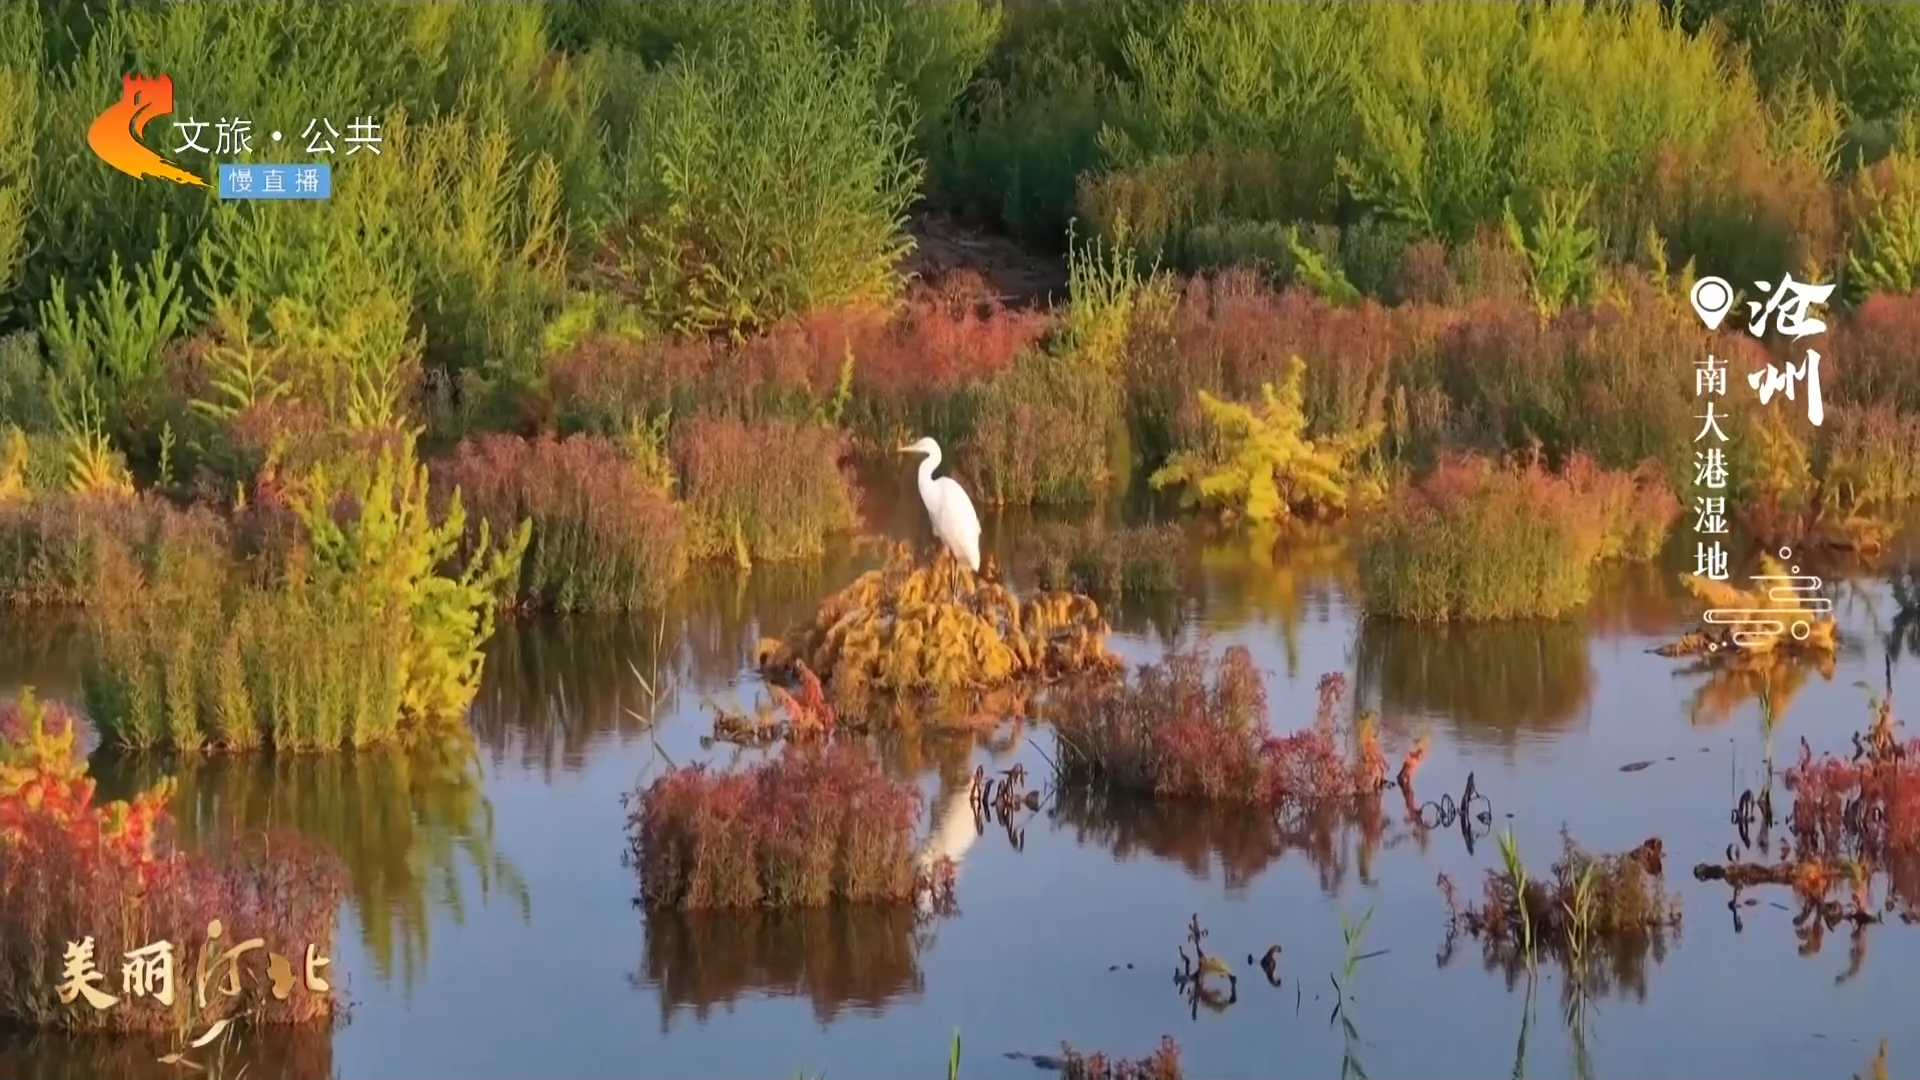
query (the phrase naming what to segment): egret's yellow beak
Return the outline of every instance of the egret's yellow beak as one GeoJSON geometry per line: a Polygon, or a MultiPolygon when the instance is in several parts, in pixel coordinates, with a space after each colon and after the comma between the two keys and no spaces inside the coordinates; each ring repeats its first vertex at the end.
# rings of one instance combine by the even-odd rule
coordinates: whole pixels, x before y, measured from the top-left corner
{"type": "Polygon", "coordinates": [[[906,453],[907,452],[915,452],[915,447],[911,445],[898,447],[896,452],[906,453]]]}

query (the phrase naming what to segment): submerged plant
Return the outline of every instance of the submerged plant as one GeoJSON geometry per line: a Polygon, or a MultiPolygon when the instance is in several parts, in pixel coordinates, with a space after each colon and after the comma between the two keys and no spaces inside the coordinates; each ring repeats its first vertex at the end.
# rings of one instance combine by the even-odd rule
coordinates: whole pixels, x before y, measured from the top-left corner
{"type": "Polygon", "coordinates": [[[1337,999],[1335,1014],[1341,1013],[1352,998],[1352,988],[1359,963],[1370,955],[1361,951],[1367,929],[1375,910],[1370,907],[1357,922],[1352,921],[1346,911],[1341,911],[1340,924],[1344,950],[1342,973],[1334,982],[1337,999]]]}
{"type": "Polygon", "coordinates": [[[1312,726],[1283,737],[1271,733],[1262,678],[1244,647],[1235,646],[1215,661],[1197,652],[1174,653],[1158,664],[1143,665],[1129,684],[1071,686],[1054,717],[1060,755],[1056,765],[1063,786],[1101,786],[1164,798],[1199,798],[1295,809],[1317,801],[1373,795],[1387,783],[1386,763],[1364,720],[1356,726],[1351,752],[1336,717],[1346,684],[1340,675],[1327,675],[1320,681],[1320,703],[1312,726]]]}
{"type": "Polygon", "coordinates": [[[1137,1060],[1111,1058],[1103,1053],[1083,1054],[1063,1042],[1060,1065],[1063,1080],[1179,1080],[1184,1075],[1181,1068],[1179,1045],[1169,1036],[1164,1036],[1153,1054],[1137,1060]]]}
{"type": "Polygon", "coordinates": [[[1594,943],[1606,943],[1618,959],[1631,949],[1644,947],[1681,921],[1678,901],[1667,893],[1663,883],[1663,846],[1655,837],[1626,853],[1596,856],[1579,848],[1569,836],[1563,838],[1563,854],[1545,879],[1529,876],[1510,830],[1500,838],[1503,868],[1486,872],[1483,904],[1462,903],[1446,874],[1438,881],[1449,908],[1451,926],[1481,938],[1490,958],[1531,968],[1539,950],[1566,959],[1578,980],[1586,977],[1585,961],[1594,943]]]}
{"type": "Polygon", "coordinates": [[[1525,901],[1528,882],[1527,873],[1510,826],[1499,836],[1499,848],[1507,877],[1515,894],[1523,901],[1516,906],[1520,922],[1522,948],[1529,968],[1534,964],[1535,942],[1532,915],[1525,901]]]}

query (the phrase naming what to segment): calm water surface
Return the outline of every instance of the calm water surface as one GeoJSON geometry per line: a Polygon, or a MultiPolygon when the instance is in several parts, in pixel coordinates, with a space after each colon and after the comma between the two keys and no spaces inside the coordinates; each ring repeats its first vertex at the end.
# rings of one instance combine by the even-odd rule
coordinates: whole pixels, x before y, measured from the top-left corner
{"type": "MultiPolygon", "coordinates": [[[[1891,641],[1894,607],[1884,578],[1856,573],[1832,584],[1846,645],[1832,676],[1799,671],[1773,687],[1775,724],[1767,730],[1754,687],[1697,673],[1646,651],[1693,625],[1671,565],[1616,573],[1584,617],[1562,623],[1440,629],[1363,624],[1356,607],[1350,558],[1332,545],[1269,554],[1244,540],[1195,540],[1180,597],[1114,611],[1117,651],[1142,662],[1177,644],[1246,645],[1266,672],[1276,730],[1309,723],[1320,674],[1345,672],[1361,705],[1379,711],[1393,761],[1423,733],[1433,745],[1417,785],[1422,799],[1460,790],[1471,773],[1538,873],[1559,853],[1563,827],[1592,850],[1617,851],[1660,835],[1685,922],[1646,953],[1614,957],[1578,1028],[1567,1021],[1558,969],[1511,973],[1464,938],[1447,954],[1442,872],[1473,893],[1499,856],[1491,835],[1418,829],[1393,791],[1377,807],[1280,827],[1258,814],[1183,806],[1117,806],[1060,798],[976,835],[963,803],[975,763],[1044,775],[1053,740],[1043,726],[886,740],[877,752],[927,792],[927,822],[960,857],[959,913],[939,919],[868,909],[698,917],[645,915],[633,906],[621,798],[675,761],[751,761],[760,753],[702,746],[715,703],[750,708],[762,691],[748,659],[759,636],[784,632],[864,564],[849,551],[810,567],[693,584],[661,620],[524,622],[502,629],[473,718],[480,757],[466,765],[373,754],[327,760],[93,761],[107,796],[177,771],[179,832],[192,845],[275,823],[309,832],[341,852],[353,879],[334,959],[352,1003],[351,1021],[332,1034],[254,1035],[248,1077],[775,1077],[822,1072],[836,1080],[938,1076],[958,1027],[967,1078],[1046,1076],[1008,1052],[1055,1053],[1062,1043],[1141,1056],[1165,1033],[1179,1040],[1190,1076],[1852,1076],[1890,1036],[1896,1073],[1920,1031],[1910,991],[1920,963],[1920,929],[1892,919],[1855,939],[1843,929],[1811,948],[1795,936],[1784,890],[1754,890],[1735,918],[1726,888],[1695,883],[1691,865],[1724,856],[1734,796],[1763,782],[1769,752],[1788,765],[1801,742],[1838,751],[1867,720],[1865,684],[1920,701],[1920,674],[1891,641]],[[1223,1010],[1188,1002],[1169,981],[1189,915],[1209,928],[1208,948],[1237,962],[1282,944],[1281,987],[1244,967],[1237,1002],[1223,1010]],[[1373,911],[1346,1025],[1331,1022],[1329,974],[1342,966],[1341,916],[1373,911]],[[668,674],[671,691],[650,728],[631,665],[668,674]]],[[[0,630],[0,695],[25,682],[77,702],[80,634],[55,620],[11,618],[0,630]]],[[[14,1037],[0,1046],[1,1075],[174,1075],[143,1049],[14,1037]]],[[[909,506],[872,515],[875,528],[905,536],[924,529],[909,506]]],[[[990,542],[1018,528],[989,521],[990,542]]]]}

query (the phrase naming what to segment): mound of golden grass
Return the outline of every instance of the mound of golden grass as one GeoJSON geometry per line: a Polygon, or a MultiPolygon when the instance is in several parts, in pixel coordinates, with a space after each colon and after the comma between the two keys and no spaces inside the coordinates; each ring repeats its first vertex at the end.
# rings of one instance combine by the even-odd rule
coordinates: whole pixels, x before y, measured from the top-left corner
{"type": "Polygon", "coordinates": [[[907,545],[898,545],[882,568],[868,572],[821,603],[813,623],[791,634],[786,642],[763,640],[758,657],[764,672],[797,676],[802,667],[818,672],[836,701],[855,701],[876,696],[941,698],[1002,687],[1020,681],[1046,681],[1070,674],[1117,671],[1120,662],[1105,648],[1109,629],[1095,601],[1081,594],[1044,590],[1022,600],[1000,583],[980,577],[943,551],[930,565],[917,563],[907,545]]]}

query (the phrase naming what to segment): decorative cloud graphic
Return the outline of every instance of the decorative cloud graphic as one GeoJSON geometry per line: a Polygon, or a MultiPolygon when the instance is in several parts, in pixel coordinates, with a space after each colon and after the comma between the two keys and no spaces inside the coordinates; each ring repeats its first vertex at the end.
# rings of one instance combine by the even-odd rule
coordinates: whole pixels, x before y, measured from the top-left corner
{"type": "Polygon", "coordinates": [[[98,116],[88,130],[88,144],[102,160],[116,169],[137,179],[151,176],[186,185],[206,187],[206,180],[174,165],[138,141],[151,119],[172,113],[174,104],[173,85],[170,76],[142,76],[128,75],[123,78],[123,94],[121,99],[98,116]]]}

